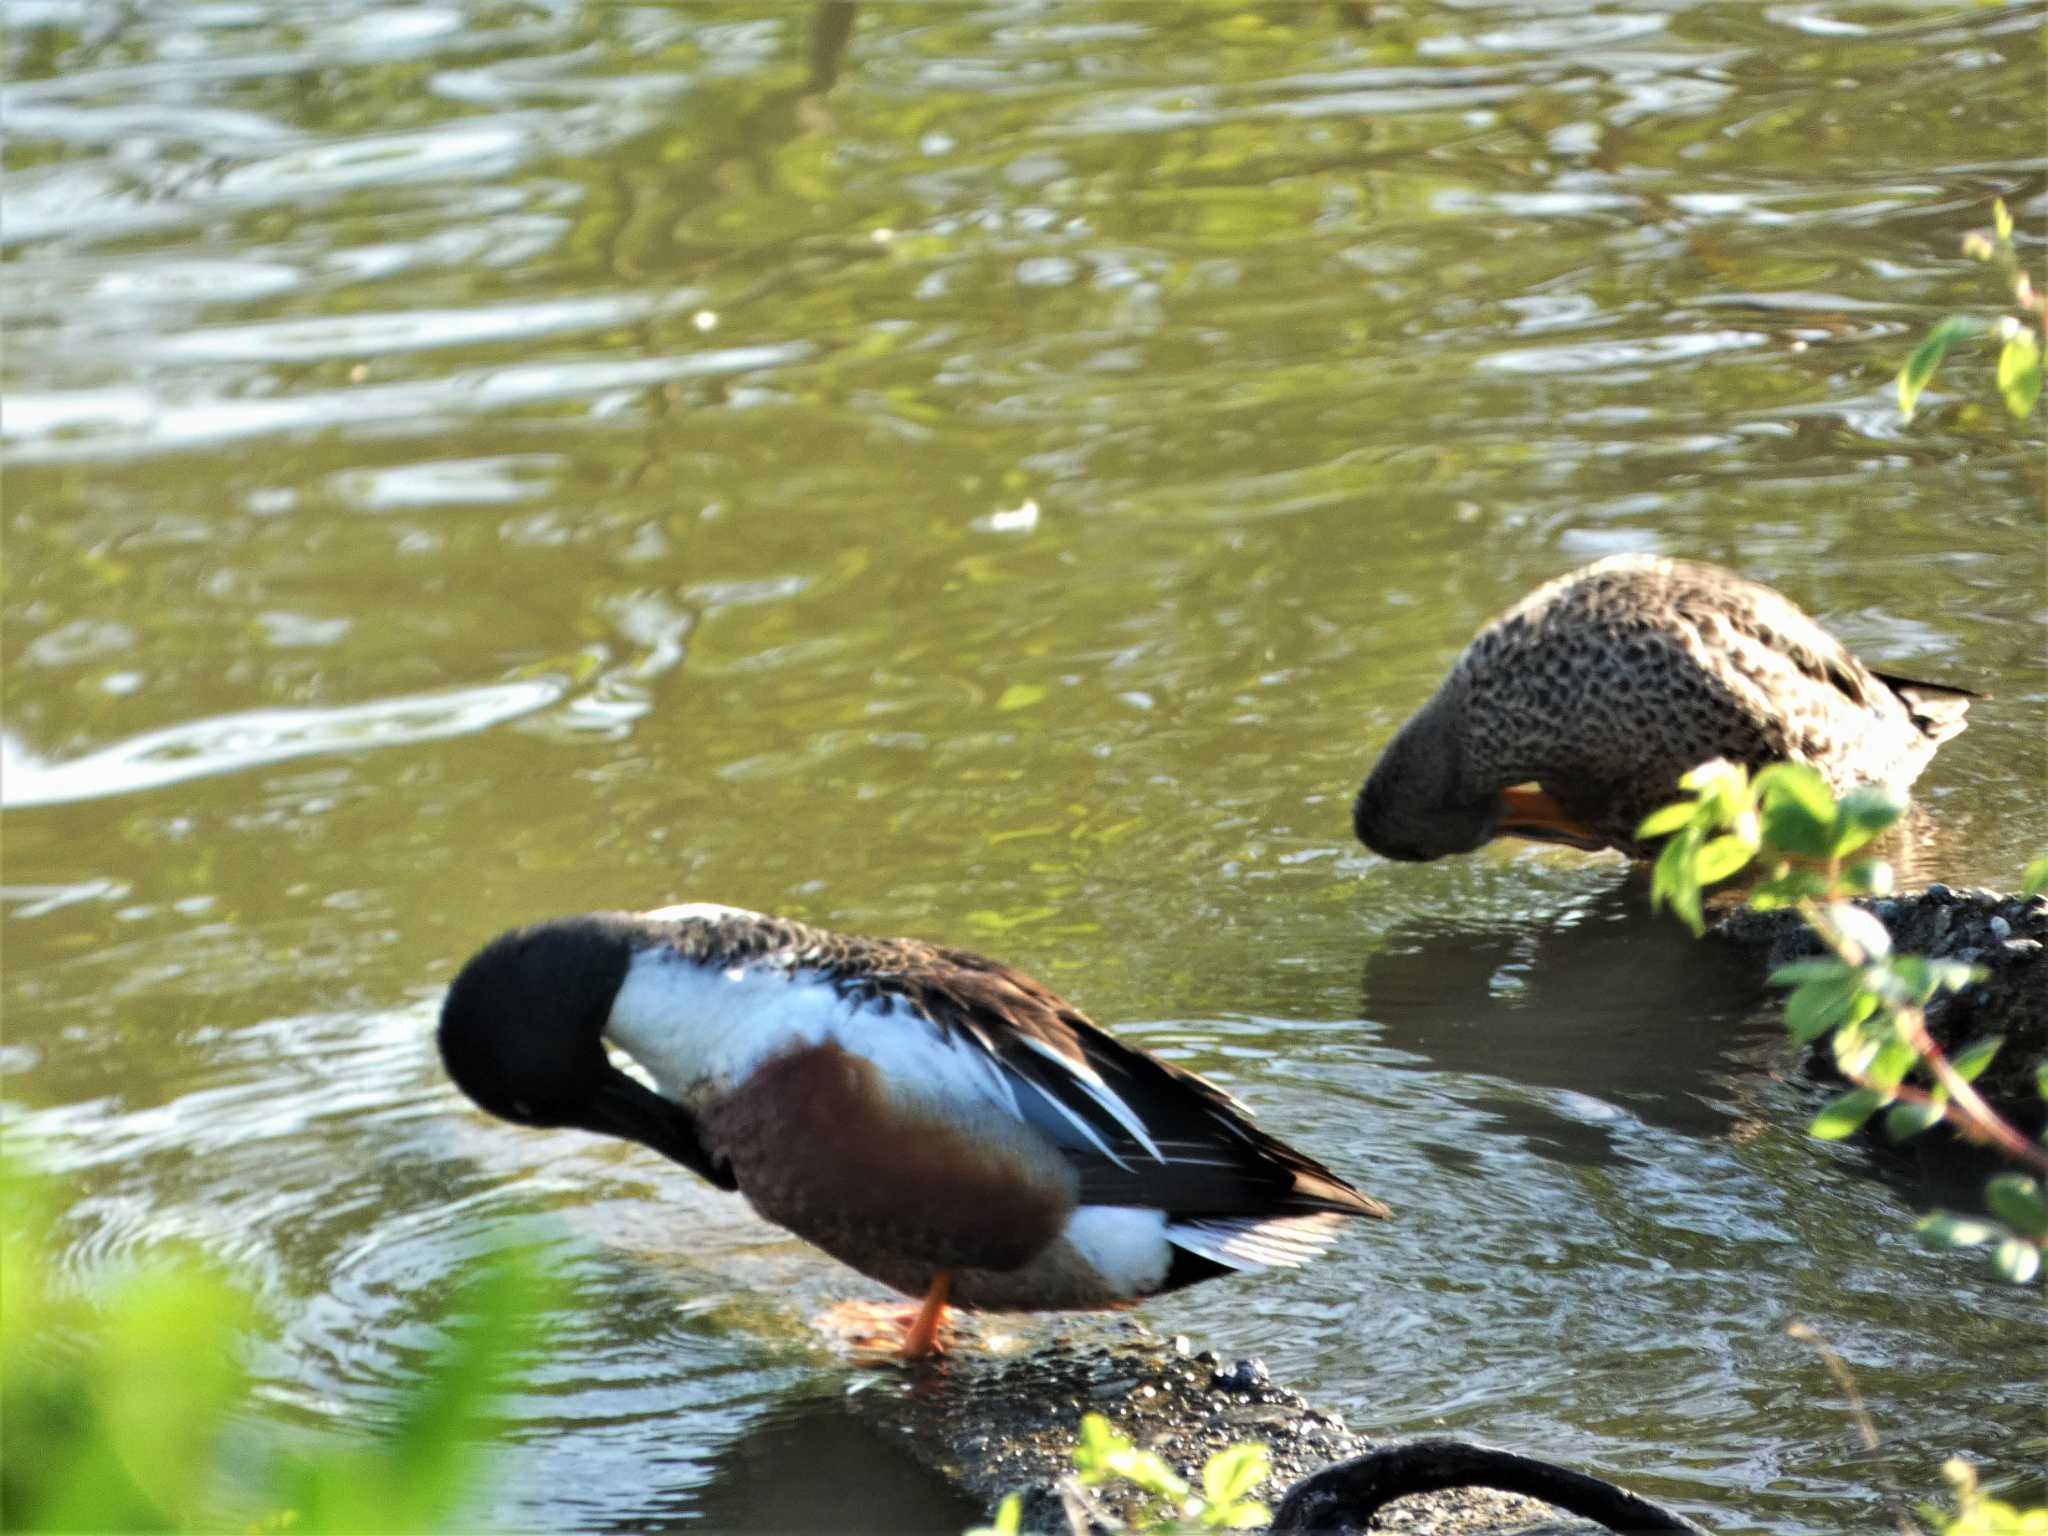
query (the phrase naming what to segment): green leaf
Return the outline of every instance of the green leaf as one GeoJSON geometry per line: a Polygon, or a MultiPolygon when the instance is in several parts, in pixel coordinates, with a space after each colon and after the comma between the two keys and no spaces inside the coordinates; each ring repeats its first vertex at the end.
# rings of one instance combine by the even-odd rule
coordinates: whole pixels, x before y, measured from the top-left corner
{"type": "Polygon", "coordinates": [[[1965,316],[1949,316],[1938,322],[1911,355],[1898,376],[1897,393],[1901,414],[1909,422],[1913,417],[1917,401],[1950,348],[1956,343],[1982,334],[1985,328],[1981,321],[1965,316]]]}
{"type": "Polygon", "coordinates": [[[1116,1432],[1104,1416],[1090,1413],[1084,1416],[1080,1424],[1078,1441],[1072,1457],[1084,1482],[1098,1482],[1111,1473],[1110,1462],[1120,1449],[1129,1450],[1132,1443],[1116,1432]]]}
{"type": "Polygon", "coordinates": [[[998,1508],[992,1525],[972,1528],[965,1536],[1020,1536],[1022,1529],[1022,1502],[1020,1494],[1012,1493],[1005,1496],[998,1508]]]}
{"type": "Polygon", "coordinates": [[[1775,803],[1796,804],[1815,821],[1823,825],[1832,824],[1836,813],[1836,801],[1824,777],[1813,767],[1804,763],[1786,761],[1770,765],[1757,774],[1754,786],[1759,802],[1767,807],[1775,803]]]}
{"type": "Polygon", "coordinates": [[[1885,790],[1876,786],[1863,785],[1852,788],[1841,797],[1836,810],[1833,858],[1844,858],[1890,826],[1904,814],[1905,804],[1885,790]]]}
{"type": "Polygon", "coordinates": [[[1813,981],[1855,977],[1859,974],[1856,968],[1835,957],[1827,956],[1792,961],[1775,968],[1767,978],[1768,984],[1790,986],[1813,981]]]}
{"type": "Polygon", "coordinates": [[[248,1300],[218,1275],[186,1262],[166,1263],[159,1259],[123,1281],[99,1324],[97,1379],[89,1384],[106,1439],[124,1469],[166,1512],[189,1519],[199,1514],[214,1459],[214,1443],[247,1387],[232,1339],[253,1317],[248,1300]]]}
{"type": "Polygon", "coordinates": [[[1860,974],[1852,968],[1842,966],[1838,975],[1810,980],[1797,988],[1787,1000],[1785,1014],[1787,1030],[1795,1044],[1803,1045],[1819,1038],[1848,1020],[1853,998],[1860,992],[1860,974]]]}
{"type": "Polygon", "coordinates": [[[1101,1483],[1112,1477],[1120,1478],[1159,1498],[1179,1500],[1188,1494],[1188,1486],[1156,1453],[1137,1449],[1131,1440],[1113,1428],[1107,1419],[1098,1414],[1084,1415],[1073,1458],[1083,1483],[1101,1483]]]}
{"type": "Polygon", "coordinates": [[[1985,1202],[1991,1213],[2016,1231],[2036,1241],[2048,1240],[2048,1199],[2044,1199],[2041,1186],[2033,1179],[2021,1174],[2007,1173],[1992,1178],[1985,1187],[1985,1202]]]}
{"type": "Polygon", "coordinates": [[[1204,1497],[1213,1504],[1233,1505],[1246,1496],[1266,1478],[1270,1470],[1270,1461],[1266,1448],[1257,1444],[1238,1444],[1212,1455],[1205,1464],[1202,1475],[1204,1497]]]}
{"type": "Polygon", "coordinates": [[[1938,1249],[1950,1249],[1980,1245],[2000,1235],[2001,1229],[1993,1223],[1977,1219],[1960,1217],[1946,1212],[1937,1212],[1923,1218],[1916,1224],[1916,1232],[1927,1247],[1938,1249]]]}
{"type": "Polygon", "coordinates": [[[2042,391],[2042,365],[2040,345],[2032,331],[2023,326],[2007,338],[2001,350],[1997,367],[1997,383],[2010,413],[2014,418],[2023,419],[2030,414],[2042,391]]]}
{"type": "Polygon", "coordinates": [[[1930,962],[1925,957],[1912,954],[1902,954],[1888,958],[1876,971],[1883,981],[1886,995],[1901,1006],[1918,1006],[1932,997],[1936,986],[1930,962]]]}
{"type": "Polygon", "coordinates": [[[2021,894],[2023,898],[2030,898],[2048,890],[2048,854],[2031,860],[2027,866],[2022,879],[2021,894]]]}
{"type": "Polygon", "coordinates": [[[1838,1026],[1829,1044],[1838,1069],[1843,1076],[1852,1080],[1860,1078],[1883,1045],[1882,1039],[1845,1018],[1838,1026]]]}
{"type": "Polygon", "coordinates": [[[1862,1075],[1870,1085],[1888,1093],[1897,1089],[1907,1074],[1921,1059],[1915,1048],[1901,1040],[1889,1040],[1882,1044],[1862,1075]]]}
{"type": "Polygon", "coordinates": [[[1728,878],[1748,864],[1755,852],[1756,842],[1736,834],[1723,834],[1704,844],[1695,862],[1695,877],[1701,885],[1712,885],[1728,878]]]}
{"type": "Polygon", "coordinates": [[[2008,1236],[1994,1248],[1991,1257],[1994,1270],[2004,1279],[2015,1284],[2025,1284],[2031,1282],[2039,1272],[2041,1255],[2039,1247],[2017,1236],[2008,1236]]]}
{"type": "Polygon", "coordinates": [[[2037,1065],[2035,1076],[2037,1093],[2044,1101],[2048,1101],[2048,1060],[2037,1065]]]}
{"type": "Polygon", "coordinates": [[[1956,960],[1928,960],[1927,965],[1931,988],[1936,992],[1958,992],[1973,982],[1984,979],[1988,973],[1983,967],[1956,960]]]}
{"type": "Polygon", "coordinates": [[[1831,893],[1826,879],[1814,871],[1788,867],[1783,874],[1759,887],[1751,893],[1746,904],[1754,910],[1771,910],[1797,905],[1803,901],[1824,899],[1831,893]]]}
{"type": "Polygon", "coordinates": [[[1698,827],[1688,827],[1665,843],[1654,864],[1652,878],[1652,907],[1668,906],[1698,938],[1704,930],[1699,883],[1693,872],[1693,861],[1702,839],[1698,827]]]}
{"type": "Polygon", "coordinates": [[[1762,816],[1763,841],[1770,847],[1783,853],[1820,858],[1828,858],[1832,848],[1833,818],[1819,819],[1813,816],[1805,805],[1795,800],[1782,799],[1766,807],[1762,816]]]}
{"type": "Polygon", "coordinates": [[[1954,1057],[1951,1062],[1952,1069],[1966,1081],[1974,1081],[1990,1063],[2004,1042],[2002,1037],[1993,1036],[1978,1042],[1954,1057]]]}
{"type": "Polygon", "coordinates": [[[2002,198],[1995,198],[1993,206],[1993,227],[1998,239],[2002,241],[2010,241],[2014,227],[2013,221],[2009,211],[2002,198]]]}
{"type": "Polygon", "coordinates": [[[1904,1141],[1922,1132],[1943,1119],[1944,1109],[1942,1105],[1925,1102],[1898,1102],[1889,1107],[1886,1114],[1885,1130],[1892,1141],[1904,1141]]]}
{"type": "Polygon", "coordinates": [[[1746,786],[1748,780],[1746,772],[1743,768],[1722,758],[1714,758],[1698,765],[1683,775],[1679,781],[1680,787],[1692,791],[1706,798],[1728,786],[1746,786]]]}
{"type": "Polygon", "coordinates": [[[1809,1127],[1809,1134],[1818,1139],[1841,1140],[1854,1133],[1885,1103],[1887,1096],[1874,1089],[1857,1088],[1838,1097],[1822,1110],[1809,1127]]]}
{"type": "Polygon", "coordinates": [[[1894,887],[1893,870],[1888,862],[1877,858],[1864,858],[1851,864],[1842,872],[1842,884],[1851,894],[1876,897],[1889,895],[1894,887]]]}
{"type": "Polygon", "coordinates": [[[1637,840],[1644,841],[1666,835],[1690,823],[1698,808],[1696,802],[1684,801],[1670,804],[1650,813],[1641,823],[1636,832],[1637,840]]]}

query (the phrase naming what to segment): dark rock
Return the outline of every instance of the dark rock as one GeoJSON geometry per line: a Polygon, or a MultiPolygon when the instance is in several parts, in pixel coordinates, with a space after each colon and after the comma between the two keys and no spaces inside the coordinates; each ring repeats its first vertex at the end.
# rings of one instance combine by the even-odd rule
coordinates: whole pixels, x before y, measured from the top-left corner
{"type": "Polygon", "coordinates": [[[1228,1371],[1218,1371],[1211,1376],[1207,1390],[1250,1394],[1268,1385],[1271,1377],[1262,1359],[1239,1359],[1228,1371]]]}
{"type": "MultiPolygon", "coordinates": [[[[1859,903],[1885,924],[1897,952],[1964,961],[1982,966],[1986,975],[1959,992],[1936,999],[1926,1010],[1930,1035],[1951,1056],[1987,1035],[2003,1036],[2007,1043],[1975,1085],[1993,1107],[2032,1135],[2040,1129],[2045,1111],[2035,1086],[2035,1067],[2048,1057],[2048,899],[1990,895],[1990,903],[1960,899],[1950,887],[1936,882],[1921,892],[1859,903]]],[[[1796,912],[1753,912],[1739,906],[1722,915],[1710,931],[1723,941],[1763,951],[1764,969],[1820,952],[1819,945],[1796,912]]],[[[1824,1040],[1807,1053],[1807,1071],[1825,1081],[1839,1078],[1824,1040]]]]}
{"type": "MultiPolygon", "coordinates": [[[[1183,1346],[1151,1336],[1131,1320],[1066,1319],[1027,1355],[988,1354],[975,1335],[1007,1335],[1011,1350],[1042,1325],[1027,1320],[963,1315],[953,1352],[934,1364],[872,1368],[873,1380],[847,1399],[858,1415],[898,1440],[910,1455],[994,1507],[1007,1492],[1023,1493],[1024,1530],[1032,1532],[1106,1531],[1139,1511],[1128,1488],[1081,1488],[1070,1476],[1082,1411],[1100,1412],[1136,1444],[1157,1454],[1198,1488],[1207,1458],[1242,1441],[1268,1445],[1273,1474],[1253,1495],[1273,1506],[1294,1483],[1327,1463],[1358,1455],[1370,1443],[1272,1378],[1261,1360],[1238,1360],[1226,1371],[1192,1369],[1193,1362],[1216,1363],[1213,1351],[1183,1354],[1183,1346]]],[[[1526,1528],[1548,1511],[1540,1503],[1487,1489],[1459,1488],[1403,1500],[1400,1528],[1417,1536],[1448,1536],[1526,1528]]]]}

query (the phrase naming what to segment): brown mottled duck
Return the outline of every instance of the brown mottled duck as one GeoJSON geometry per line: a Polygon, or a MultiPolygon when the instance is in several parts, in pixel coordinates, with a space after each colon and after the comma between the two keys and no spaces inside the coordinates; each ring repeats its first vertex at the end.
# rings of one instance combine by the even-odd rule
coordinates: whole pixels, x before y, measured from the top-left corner
{"type": "Polygon", "coordinates": [[[1874,671],[1782,594],[1717,566],[1629,554],[1602,560],[1545,584],[1479,630],[1435,693],[1387,745],[1354,804],[1354,827],[1363,844],[1390,858],[1419,861],[1472,850],[1498,836],[1514,836],[1644,856],[1634,831],[1649,812],[1679,797],[1678,778],[1717,756],[1753,768],[1789,759],[1816,767],[1836,792],[1869,783],[1903,795],[1944,741],[1963,730],[1972,692],[1874,671]]]}

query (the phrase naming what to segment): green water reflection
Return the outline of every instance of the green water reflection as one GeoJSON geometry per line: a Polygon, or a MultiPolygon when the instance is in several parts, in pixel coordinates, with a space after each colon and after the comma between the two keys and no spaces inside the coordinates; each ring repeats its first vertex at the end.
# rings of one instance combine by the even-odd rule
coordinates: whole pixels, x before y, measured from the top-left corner
{"type": "Polygon", "coordinates": [[[442,1083],[426,1040],[438,986],[491,931],[552,912],[708,898],[998,951],[1141,1041],[1217,1075],[1402,1213],[1314,1273],[1193,1291],[1147,1313],[1284,1372],[1373,1430],[1454,1426],[1610,1470],[1740,1531],[1868,1526],[1884,1477],[1920,1489],[1951,1450],[2037,1476],[2047,1350],[2037,1305],[1911,1247],[1905,1202],[1809,1142],[1747,988],[1650,919],[1615,863],[1525,850],[1411,870],[1352,844],[1347,802],[1373,753],[1479,622],[1536,581],[1607,551],[1644,548],[1720,560],[1784,587],[1876,660],[1995,693],[1925,781],[1945,879],[2005,883],[2047,840],[2041,429],[2004,420],[1983,363],[1957,365],[1906,430],[1890,375],[1932,317],[1995,296],[1957,241],[1997,194],[2040,230],[2043,25],[2037,8],[1837,1],[1306,5],[288,5],[143,10],[81,1],[19,6],[6,35],[5,326],[6,1092],[76,1180],[79,1266],[178,1232],[245,1260],[293,1318],[267,1374],[281,1409],[343,1427],[405,1372],[425,1290],[487,1228],[540,1223],[587,1303],[532,1403],[498,1519],[555,1528],[745,1517],[725,1472],[748,1424],[808,1424],[802,1309],[861,1284],[634,1153],[480,1123],[442,1083]],[[1845,1349],[1888,1441],[1864,1456],[1812,1354],[1780,1336],[1797,1314],[1845,1349]]]}

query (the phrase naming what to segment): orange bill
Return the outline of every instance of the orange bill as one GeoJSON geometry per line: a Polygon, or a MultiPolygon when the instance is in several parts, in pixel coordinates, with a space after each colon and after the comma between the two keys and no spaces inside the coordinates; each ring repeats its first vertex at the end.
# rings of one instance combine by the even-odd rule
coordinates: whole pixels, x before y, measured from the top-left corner
{"type": "Polygon", "coordinates": [[[1561,843],[1588,850],[1598,850],[1607,846],[1605,839],[1581,822],[1575,820],[1555,798],[1535,784],[1525,784],[1503,790],[1500,797],[1501,805],[1500,833],[1542,841],[1561,843]]]}

